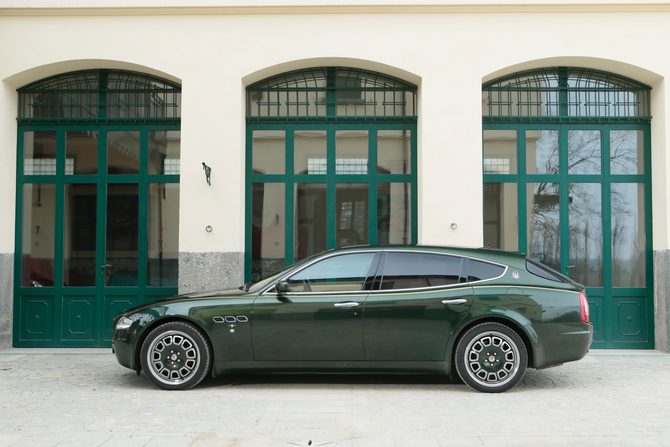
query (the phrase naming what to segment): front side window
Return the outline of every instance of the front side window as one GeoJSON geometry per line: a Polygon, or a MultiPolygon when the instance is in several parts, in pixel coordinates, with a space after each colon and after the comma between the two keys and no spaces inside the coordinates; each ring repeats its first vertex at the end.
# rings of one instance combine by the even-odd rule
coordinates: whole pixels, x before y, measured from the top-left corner
{"type": "Polygon", "coordinates": [[[459,283],[462,260],[460,257],[419,253],[410,253],[392,252],[387,255],[381,287],[382,290],[435,287],[451,285],[459,283]]]}
{"type": "Polygon", "coordinates": [[[308,267],[289,278],[288,283],[292,291],[297,292],[351,292],[363,290],[366,279],[374,274],[372,267],[376,252],[333,256],[308,267]]]}

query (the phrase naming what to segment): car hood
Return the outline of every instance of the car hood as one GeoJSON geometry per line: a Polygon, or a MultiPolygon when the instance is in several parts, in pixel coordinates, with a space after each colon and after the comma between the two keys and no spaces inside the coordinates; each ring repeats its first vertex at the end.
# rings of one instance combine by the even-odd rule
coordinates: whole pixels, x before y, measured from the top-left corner
{"type": "Polygon", "coordinates": [[[245,292],[239,288],[232,288],[228,289],[216,290],[208,291],[194,292],[186,294],[182,294],[168,297],[160,301],[167,301],[189,299],[195,299],[208,298],[219,297],[223,298],[230,297],[236,297],[245,296],[249,294],[248,292],[245,292]]]}

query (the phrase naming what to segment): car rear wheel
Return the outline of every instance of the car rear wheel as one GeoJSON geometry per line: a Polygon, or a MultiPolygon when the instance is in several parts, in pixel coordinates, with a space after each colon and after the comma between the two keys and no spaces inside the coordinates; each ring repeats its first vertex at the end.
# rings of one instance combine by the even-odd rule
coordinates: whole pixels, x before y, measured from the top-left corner
{"type": "Polygon", "coordinates": [[[182,390],[191,388],[201,382],[207,374],[211,365],[211,355],[208,343],[200,331],[192,325],[184,322],[170,322],[162,325],[153,330],[144,341],[141,352],[141,362],[143,370],[150,381],[162,389],[171,390],[182,390]]]}
{"type": "Polygon", "coordinates": [[[523,378],[527,365],[527,354],[525,345],[517,333],[508,327],[498,323],[485,323],[474,327],[467,331],[458,344],[455,357],[457,371],[462,380],[470,387],[481,392],[494,393],[502,392],[512,388],[523,378]]]}

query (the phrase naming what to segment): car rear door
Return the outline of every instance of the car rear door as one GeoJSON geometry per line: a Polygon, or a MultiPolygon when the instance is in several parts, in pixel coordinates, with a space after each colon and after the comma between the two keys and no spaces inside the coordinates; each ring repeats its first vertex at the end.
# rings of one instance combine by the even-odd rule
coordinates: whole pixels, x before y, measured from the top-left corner
{"type": "Polygon", "coordinates": [[[466,314],[473,302],[473,288],[466,283],[464,275],[468,258],[427,252],[407,251],[390,251],[385,254],[376,282],[378,290],[372,290],[365,304],[363,315],[363,326],[366,361],[444,361],[447,342],[455,326],[466,314]]]}

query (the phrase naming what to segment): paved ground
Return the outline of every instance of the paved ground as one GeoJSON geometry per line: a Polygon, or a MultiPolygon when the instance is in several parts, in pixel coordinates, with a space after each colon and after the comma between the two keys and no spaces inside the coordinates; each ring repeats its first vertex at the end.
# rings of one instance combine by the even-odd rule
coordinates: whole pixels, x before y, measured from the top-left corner
{"type": "Polygon", "coordinates": [[[543,371],[529,370],[521,384],[507,393],[492,395],[477,393],[462,384],[452,384],[440,377],[411,375],[403,376],[365,375],[253,375],[210,378],[194,389],[182,392],[160,391],[142,377],[118,365],[110,350],[13,350],[0,352],[0,446],[169,447],[249,446],[412,447],[492,445],[496,446],[639,445],[670,446],[670,355],[652,351],[595,351],[582,361],[543,371]]]}

